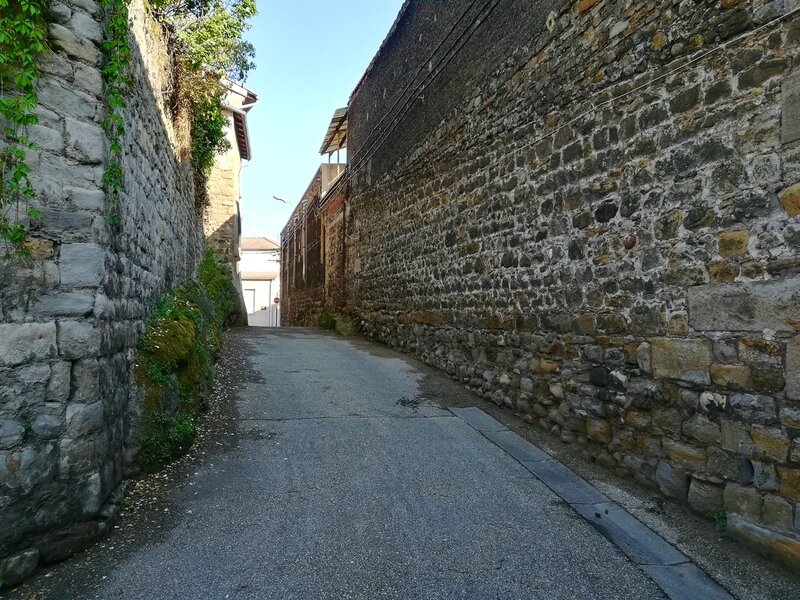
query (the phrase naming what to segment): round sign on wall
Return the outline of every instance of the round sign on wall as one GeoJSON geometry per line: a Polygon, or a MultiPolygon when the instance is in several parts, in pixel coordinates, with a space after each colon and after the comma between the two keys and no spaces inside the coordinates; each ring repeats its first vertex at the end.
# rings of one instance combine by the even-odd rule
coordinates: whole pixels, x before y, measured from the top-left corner
{"type": "Polygon", "coordinates": [[[273,299],[275,304],[279,304],[280,303],[280,299],[281,298],[277,297],[273,299]]]}

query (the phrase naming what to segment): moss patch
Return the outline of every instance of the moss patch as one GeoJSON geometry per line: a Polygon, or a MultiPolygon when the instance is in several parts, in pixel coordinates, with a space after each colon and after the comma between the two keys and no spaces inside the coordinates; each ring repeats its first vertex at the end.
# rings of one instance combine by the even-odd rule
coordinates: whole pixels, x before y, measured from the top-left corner
{"type": "Polygon", "coordinates": [[[221,262],[212,250],[207,250],[199,269],[198,281],[192,281],[171,292],[161,300],[149,318],[144,333],[139,340],[135,376],[144,394],[141,420],[141,447],[138,458],[139,466],[147,472],[156,471],[185,452],[195,439],[197,424],[201,414],[205,410],[214,379],[214,361],[224,341],[224,328],[237,319],[240,303],[229,267],[221,262]]]}
{"type": "Polygon", "coordinates": [[[355,328],[350,318],[344,315],[334,313],[327,309],[323,309],[318,320],[318,326],[322,328],[334,331],[339,335],[346,337],[353,335],[355,331],[355,328]]]}

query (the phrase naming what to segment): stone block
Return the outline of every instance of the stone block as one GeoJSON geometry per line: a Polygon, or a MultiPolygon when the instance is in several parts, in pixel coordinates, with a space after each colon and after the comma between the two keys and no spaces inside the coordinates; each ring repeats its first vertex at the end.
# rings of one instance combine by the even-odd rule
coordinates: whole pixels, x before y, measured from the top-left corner
{"type": "Polygon", "coordinates": [[[795,141],[800,140],[800,69],[784,77],[782,84],[781,130],[781,140],[784,145],[795,141]]]}
{"type": "Polygon", "coordinates": [[[785,393],[787,397],[793,400],[800,400],[800,336],[797,336],[787,343],[786,350],[786,380],[785,393]]]}
{"type": "Polygon", "coordinates": [[[656,470],[656,481],[662,493],[668,497],[682,502],[686,500],[689,488],[689,477],[683,470],[677,469],[665,461],[660,461],[656,470]]]}
{"type": "Polygon", "coordinates": [[[784,210],[789,217],[794,217],[800,214],[800,184],[795,184],[783,190],[779,195],[779,200],[784,210]]]}
{"type": "Polygon", "coordinates": [[[794,528],[797,533],[800,533],[800,503],[795,503],[794,508],[795,513],[794,522],[794,528]]]}
{"type": "Polygon", "coordinates": [[[51,439],[57,437],[62,430],[63,426],[61,419],[55,415],[47,414],[43,414],[36,417],[31,426],[33,433],[38,437],[44,439],[51,439]]]}
{"type": "Polygon", "coordinates": [[[82,163],[91,164],[102,164],[106,153],[105,142],[105,135],[101,127],[93,122],[80,121],[67,117],[66,122],[66,132],[68,141],[67,150],[68,156],[82,163]]]}
{"type": "Polygon", "coordinates": [[[100,69],[81,64],[76,64],[74,74],[74,83],[77,88],[87,93],[97,97],[102,97],[104,85],[100,69]]]}
{"type": "Polygon", "coordinates": [[[704,516],[711,517],[721,511],[724,505],[723,494],[723,487],[706,481],[694,478],[690,482],[688,493],[688,504],[693,511],[704,516]]]}
{"type": "Polygon", "coordinates": [[[751,373],[748,367],[739,365],[721,364],[713,364],[710,368],[711,379],[714,384],[725,388],[745,391],[751,389],[752,385],[751,373]]]}
{"type": "Polygon", "coordinates": [[[71,28],[79,38],[99,44],[102,39],[103,34],[101,26],[97,20],[86,14],[77,10],[73,15],[71,21],[71,28]]]}
{"type": "Polygon", "coordinates": [[[73,378],[72,393],[71,401],[89,404],[96,402],[100,400],[100,369],[97,359],[86,359],[84,360],[75,361],[72,374],[73,378]]]}
{"type": "Polygon", "coordinates": [[[728,483],[725,488],[723,494],[725,511],[730,515],[739,515],[750,521],[759,521],[761,517],[762,506],[763,502],[762,496],[755,488],[742,486],[735,483],[728,483]]]}
{"type": "Polygon", "coordinates": [[[607,421],[602,419],[586,418],[586,435],[591,440],[601,444],[610,444],[612,437],[612,431],[610,423],[607,421]]]}
{"type": "Polygon", "coordinates": [[[67,434],[72,438],[79,438],[94,432],[98,430],[102,427],[104,414],[104,407],[102,402],[97,402],[88,405],[71,403],[67,406],[66,413],[67,434]]]}
{"type": "Polygon", "coordinates": [[[783,496],[796,501],[800,501],[800,469],[796,468],[782,467],[778,466],[778,472],[780,477],[781,485],[780,491],[783,496]]]}
{"type": "Polygon", "coordinates": [[[783,531],[792,532],[794,528],[793,508],[789,502],[777,495],[766,495],[763,500],[762,513],[762,523],[771,528],[783,531]]]}
{"type": "Polygon", "coordinates": [[[32,142],[35,142],[39,149],[48,150],[54,152],[62,152],[65,143],[61,131],[42,125],[31,125],[28,130],[28,134],[32,142]]]}
{"type": "Polygon", "coordinates": [[[86,549],[105,533],[106,528],[104,523],[96,521],[88,521],[70,525],[46,537],[39,545],[41,556],[41,563],[45,565],[62,561],[76,553],[86,549]]]}
{"type": "Polygon", "coordinates": [[[684,468],[691,471],[702,470],[706,462],[706,454],[704,450],[691,445],[673,440],[665,437],[662,441],[665,453],[673,465],[684,468]]]}
{"type": "Polygon", "coordinates": [[[54,321],[46,323],[28,323],[0,324],[0,365],[14,366],[30,361],[46,359],[55,355],[57,346],[56,325],[54,321]]]}
{"type": "Polygon", "coordinates": [[[710,277],[714,282],[721,283],[729,283],[734,281],[739,274],[740,270],[738,264],[723,261],[710,264],[708,267],[710,277]]]}
{"type": "Polygon", "coordinates": [[[62,292],[64,293],[42,295],[37,298],[31,309],[32,313],[37,316],[46,317],[77,317],[89,315],[93,312],[95,297],[93,293],[71,292],[62,292]]]}
{"type": "Polygon", "coordinates": [[[100,5],[97,0],[71,0],[71,4],[83,10],[90,15],[94,16],[100,14],[100,5]]]}
{"type": "Polygon", "coordinates": [[[749,546],[780,561],[790,568],[796,570],[800,570],[800,538],[792,534],[781,534],[753,523],[740,517],[728,517],[727,530],[731,536],[749,546]]]}
{"type": "Polygon", "coordinates": [[[73,31],[62,25],[55,23],[50,23],[48,27],[48,33],[50,42],[54,50],[59,50],[65,52],[68,56],[82,60],[94,65],[100,65],[102,58],[101,52],[94,45],[79,38],[73,31]]]}
{"type": "Polygon", "coordinates": [[[780,462],[785,462],[787,458],[790,445],[790,440],[781,429],[759,425],[753,425],[751,432],[751,437],[753,441],[756,456],[768,458],[780,462]]]}
{"type": "Polygon", "coordinates": [[[37,567],[39,560],[39,551],[36,549],[27,549],[0,560],[0,580],[6,586],[14,586],[21,582],[32,574],[37,567]]]}
{"type": "Polygon", "coordinates": [[[651,348],[650,344],[646,342],[642,342],[636,349],[636,360],[637,364],[642,371],[647,374],[652,373],[651,348]]]}
{"type": "Polygon", "coordinates": [[[78,497],[84,516],[94,516],[101,508],[104,500],[101,477],[99,472],[94,472],[83,483],[80,487],[78,497]]]}
{"type": "Polygon", "coordinates": [[[58,346],[60,355],[65,358],[72,359],[80,359],[96,356],[100,353],[101,336],[101,332],[91,321],[61,321],[58,325],[58,346]]]}
{"type": "Polygon", "coordinates": [[[740,338],[736,344],[736,352],[741,361],[747,363],[770,364],[779,364],[781,360],[781,346],[778,342],[757,338],[740,338]]]}
{"type": "Polygon", "coordinates": [[[787,428],[800,430],[800,408],[785,407],[780,410],[780,422],[787,428]]]}
{"type": "Polygon", "coordinates": [[[724,232],[719,235],[719,254],[724,257],[728,257],[740,255],[746,253],[749,240],[749,232],[746,230],[738,230],[736,231],[724,232]]]}
{"type": "Polygon", "coordinates": [[[24,436],[24,429],[18,421],[9,419],[0,419],[0,449],[5,450],[12,448],[21,442],[24,436]]]}
{"type": "Polygon", "coordinates": [[[740,459],[736,459],[720,448],[714,447],[707,448],[707,458],[706,469],[711,474],[729,480],[738,480],[740,472],[740,459]]]}
{"type": "Polygon", "coordinates": [[[752,470],[752,482],[760,491],[777,491],[780,486],[776,469],[774,464],[754,460],[750,462],[752,470]]]}
{"type": "Polygon", "coordinates": [[[750,394],[734,394],[729,398],[729,403],[734,413],[745,422],[761,424],[766,425],[778,423],[777,408],[774,399],[769,396],[750,394]]]}
{"type": "Polygon", "coordinates": [[[779,392],[785,388],[785,380],[783,371],[780,367],[772,365],[754,365],[751,367],[752,389],[758,393],[773,394],[779,392]]]}
{"type": "Polygon", "coordinates": [[[49,9],[51,18],[50,21],[64,25],[68,24],[71,16],[71,11],[68,6],[60,2],[52,1],[50,4],[49,9]]]}
{"type": "Polygon", "coordinates": [[[700,331],[762,331],[766,329],[795,332],[794,323],[800,322],[800,279],[795,278],[761,282],[704,285],[689,288],[689,321],[691,326],[700,331]]]}
{"type": "Polygon", "coordinates": [[[753,449],[753,443],[748,428],[740,423],[726,419],[721,419],[720,423],[721,427],[721,445],[724,449],[747,457],[751,456],[753,449]]]}
{"type": "Polygon", "coordinates": [[[46,398],[48,402],[63,402],[67,401],[70,392],[71,374],[71,363],[67,361],[59,361],[51,363],[50,379],[49,379],[46,398]]]}
{"type": "Polygon", "coordinates": [[[95,441],[90,438],[77,440],[67,439],[60,440],[59,445],[60,450],[58,463],[60,477],[71,476],[80,473],[85,473],[96,469],[99,462],[99,457],[95,441]]]}
{"type": "Polygon", "coordinates": [[[660,429],[676,433],[680,433],[682,422],[682,416],[680,410],[669,408],[658,408],[653,410],[652,415],[652,421],[654,426],[660,429]]]}
{"type": "Polygon", "coordinates": [[[65,190],[68,199],[74,207],[80,210],[97,211],[102,211],[105,209],[106,201],[105,193],[99,189],[91,189],[71,187],[66,187],[65,190]]]}
{"type": "Polygon", "coordinates": [[[698,339],[655,338],[651,340],[652,350],[652,369],[654,377],[663,378],[677,379],[694,383],[710,384],[711,344],[708,340],[698,339]]]}
{"type": "Polygon", "coordinates": [[[73,243],[62,245],[59,260],[59,268],[62,286],[91,287],[99,285],[102,281],[105,270],[105,252],[100,245],[92,243],[73,243]]]}
{"type": "Polygon", "coordinates": [[[717,444],[720,440],[721,434],[719,425],[702,414],[696,414],[688,421],[683,425],[683,430],[686,435],[704,444],[717,444]]]}

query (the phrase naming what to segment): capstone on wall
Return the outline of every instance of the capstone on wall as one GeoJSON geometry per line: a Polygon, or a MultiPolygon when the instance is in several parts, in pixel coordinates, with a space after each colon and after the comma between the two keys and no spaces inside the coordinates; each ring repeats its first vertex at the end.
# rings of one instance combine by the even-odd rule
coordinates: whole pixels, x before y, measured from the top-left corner
{"type": "Polygon", "coordinates": [[[136,421],[137,395],[130,376],[135,348],[148,314],[164,293],[194,276],[203,248],[202,223],[195,206],[186,114],[172,114],[171,92],[175,87],[169,48],[162,29],[146,15],[141,0],[130,2],[133,85],[123,114],[126,129],[122,162],[126,187],[119,200],[117,225],[111,223],[102,177],[108,155],[108,142],[101,126],[105,113],[104,88],[101,72],[102,14],[96,0],[73,0],[67,3],[53,2],[49,36],[53,52],[43,59],[43,75],[38,84],[40,122],[29,131],[40,150],[29,154],[36,203],[45,217],[34,225],[32,242],[36,257],[25,266],[16,262],[0,263],[0,311],[0,541],[7,549],[0,561],[0,578],[10,585],[39,565],[57,561],[80,549],[105,531],[115,509],[105,501],[123,477],[135,446],[131,433],[136,421]]]}
{"type": "Polygon", "coordinates": [[[451,374],[482,396],[526,415],[567,444],[583,447],[586,456],[711,516],[726,513],[730,532],[796,565],[800,556],[800,107],[800,19],[797,2],[766,1],[652,2],[585,0],[570,2],[487,0],[472,4],[410,1],[352,98],[349,106],[350,192],[347,202],[346,303],[366,335],[416,355],[451,374]]]}

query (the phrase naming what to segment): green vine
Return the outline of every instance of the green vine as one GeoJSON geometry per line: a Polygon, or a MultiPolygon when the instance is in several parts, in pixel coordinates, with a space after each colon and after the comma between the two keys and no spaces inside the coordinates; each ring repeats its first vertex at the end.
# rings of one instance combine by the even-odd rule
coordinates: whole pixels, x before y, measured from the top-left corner
{"type": "Polygon", "coordinates": [[[103,122],[103,127],[108,135],[110,156],[107,166],[103,175],[103,183],[107,193],[110,211],[108,219],[110,223],[115,224],[119,221],[118,211],[119,197],[124,185],[123,169],[121,165],[122,149],[122,141],[125,131],[125,123],[120,111],[126,106],[125,95],[130,86],[130,79],[126,73],[131,57],[131,50],[128,37],[128,5],[130,0],[100,0],[106,19],[106,36],[101,45],[107,60],[102,72],[106,85],[106,100],[108,113],[103,122]]]}
{"type": "Polygon", "coordinates": [[[38,102],[34,84],[41,74],[36,60],[47,50],[46,0],[0,0],[0,124],[2,128],[0,155],[0,238],[5,246],[5,257],[30,257],[31,251],[27,244],[29,233],[29,221],[42,218],[40,211],[30,205],[30,201],[36,194],[29,178],[29,168],[26,162],[26,152],[37,148],[27,135],[27,128],[39,122],[34,112],[38,102]]]}

